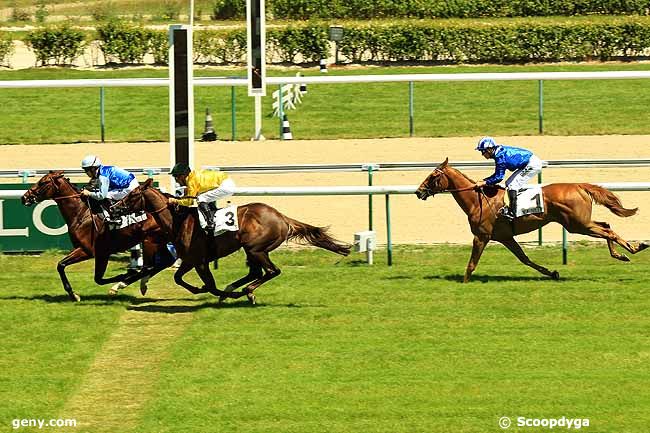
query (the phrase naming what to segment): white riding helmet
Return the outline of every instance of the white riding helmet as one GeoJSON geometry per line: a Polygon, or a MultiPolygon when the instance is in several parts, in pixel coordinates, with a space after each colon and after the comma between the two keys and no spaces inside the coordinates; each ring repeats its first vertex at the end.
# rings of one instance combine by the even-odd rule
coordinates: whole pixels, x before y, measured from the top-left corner
{"type": "Polygon", "coordinates": [[[476,148],[476,150],[482,152],[490,148],[493,148],[497,146],[497,145],[495,141],[492,137],[487,136],[480,139],[476,148]]]}
{"type": "Polygon", "coordinates": [[[81,168],[84,169],[91,167],[98,167],[101,165],[101,161],[97,156],[93,155],[86,155],[81,162],[81,168]]]}

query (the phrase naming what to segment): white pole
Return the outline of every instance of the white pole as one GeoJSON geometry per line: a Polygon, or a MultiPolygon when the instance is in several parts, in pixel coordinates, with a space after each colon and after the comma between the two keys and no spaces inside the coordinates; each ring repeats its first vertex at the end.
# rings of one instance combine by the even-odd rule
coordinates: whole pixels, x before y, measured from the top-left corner
{"type": "Polygon", "coordinates": [[[257,141],[262,141],[266,139],[262,134],[262,96],[256,94],[254,97],[255,105],[254,103],[255,113],[255,124],[254,137],[253,139],[257,141]]]}
{"type": "Polygon", "coordinates": [[[194,0],[190,0],[190,26],[193,27],[194,21],[194,0]]]}
{"type": "Polygon", "coordinates": [[[372,265],[374,263],[373,256],[373,251],[370,238],[368,238],[366,242],[366,257],[368,265],[372,265]]]}

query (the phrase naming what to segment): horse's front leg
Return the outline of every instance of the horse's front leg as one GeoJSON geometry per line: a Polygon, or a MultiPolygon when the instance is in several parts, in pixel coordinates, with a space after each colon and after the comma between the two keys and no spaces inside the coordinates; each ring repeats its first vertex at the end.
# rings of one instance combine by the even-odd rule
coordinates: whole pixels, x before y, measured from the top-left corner
{"type": "Polygon", "coordinates": [[[84,261],[89,259],[91,256],[86,253],[83,249],[79,248],[75,248],[75,249],[57,263],[57,270],[64,288],[71,300],[78,302],[80,301],[79,295],[74,292],[65,273],[65,268],[70,265],[84,261]]]}
{"type": "Polygon", "coordinates": [[[489,241],[489,236],[475,236],[473,242],[473,246],[471,256],[468,265],[467,265],[463,281],[465,283],[469,282],[470,279],[473,272],[476,268],[483,252],[485,248],[489,241]]]}

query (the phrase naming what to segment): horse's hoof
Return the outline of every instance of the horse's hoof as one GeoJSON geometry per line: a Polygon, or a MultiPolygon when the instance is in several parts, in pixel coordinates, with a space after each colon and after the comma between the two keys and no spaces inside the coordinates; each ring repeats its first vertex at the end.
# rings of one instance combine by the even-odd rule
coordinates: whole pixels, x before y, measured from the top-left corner
{"type": "Polygon", "coordinates": [[[127,287],[127,284],[123,282],[119,282],[112,286],[108,291],[108,295],[110,296],[114,296],[118,294],[118,291],[127,287]]]}
{"type": "Polygon", "coordinates": [[[248,300],[251,305],[256,305],[256,298],[254,294],[252,293],[248,293],[247,296],[248,300]]]}
{"type": "Polygon", "coordinates": [[[622,254],[617,257],[616,258],[621,261],[625,262],[629,262],[631,260],[626,255],[622,254]]]}
{"type": "Polygon", "coordinates": [[[74,292],[71,292],[69,295],[71,300],[74,302],[80,302],[81,300],[80,296],[74,292]]]}
{"type": "Polygon", "coordinates": [[[552,270],[551,277],[554,280],[558,280],[560,279],[560,275],[558,271],[553,271],[552,270]]]}
{"type": "Polygon", "coordinates": [[[148,283],[149,279],[150,278],[146,277],[140,280],[140,292],[142,296],[145,296],[148,289],[148,283]]]}

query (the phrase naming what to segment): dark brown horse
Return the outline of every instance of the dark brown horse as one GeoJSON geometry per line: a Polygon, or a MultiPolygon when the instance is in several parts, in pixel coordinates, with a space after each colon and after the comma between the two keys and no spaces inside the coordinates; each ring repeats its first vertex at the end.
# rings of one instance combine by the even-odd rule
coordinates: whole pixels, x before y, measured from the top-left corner
{"type": "Polygon", "coordinates": [[[148,181],[130,192],[118,205],[133,210],[145,210],[153,215],[160,226],[174,244],[182,263],[174,276],[175,282],[193,293],[210,292],[223,298],[227,297],[236,298],[247,295],[251,303],[255,303],[254,290],[264,283],[280,275],[281,271],[269,258],[269,253],[290,239],[299,240],[344,256],[350,253],[350,245],[340,243],[328,235],[325,228],[312,226],[295,220],[286,216],[269,206],[261,203],[253,203],[237,207],[238,231],[226,232],[216,237],[207,235],[199,225],[198,215],[195,209],[178,209],[169,205],[167,196],[151,186],[152,182],[148,181]],[[211,261],[228,255],[240,249],[244,248],[249,268],[249,274],[228,285],[224,292],[217,290],[215,282],[209,267],[211,261]],[[200,289],[185,282],[182,277],[194,267],[205,285],[200,289]],[[235,289],[240,287],[247,284],[242,292],[230,293],[235,289]]]}
{"type": "Polygon", "coordinates": [[[83,200],[78,189],[65,177],[62,171],[56,171],[45,175],[22,196],[22,203],[28,206],[47,199],[55,200],[68,228],[68,232],[74,249],[58,263],[57,268],[64,288],[72,300],[80,301],[79,295],[73,291],[65,273],[66,266],[95,257],[94,281],[99,285],[116,283],[108,293],[113,293],[142,278],[141,290],[145,288],[149,278],[174,262],[166,246],[165,237],[154,219],[149,214],[146,220],[119,230],[109,230],[103,219],[92,213],[88,203],[83,200]],[[111,278],[104,278],[110,255],[117,252],[121,252],[141,242],[143,243],[143,256],[144,266],[142,271],[121,274],[111,278]]]}
{"type": "Polygon", "coordinates": [[[468,282],[479,261],[484,248],[490,240],[498,241],[508,248],[521,262],[554,279],[559,279],[559,273],[533,263],[515,240],[514,236],[535,230],[551,222],[557,222],[570,232],[606,239],[611,256],[621,261],[629,261],[628,257],[615,251],[615,242],[633,254],[646,249],[649,244],[627,242],[613,231],[608,223],[591,220],[592,202],[603,205],[616,215],[622,217],[628,217],[634,215],[638,209],[624,209],[618,197],[606,189],[598,186],[586,183],[564,183],[550,184],[543,187],[544,203],[544,213],[523,216],[516,219],[511,223],[503,218],[499,218],[497,212],[504,204],[504,189],[494,187],[485,187],[480,190],[474,188],[475,182],[456,169],[448,165],[448,158],[422,182],[416,192],[417,197],[422,200],[441,192],[450,192],[458,204],[468,216],[470,227],[474,236],[472,253],[464,275],[464,282],[468,282]]]}

